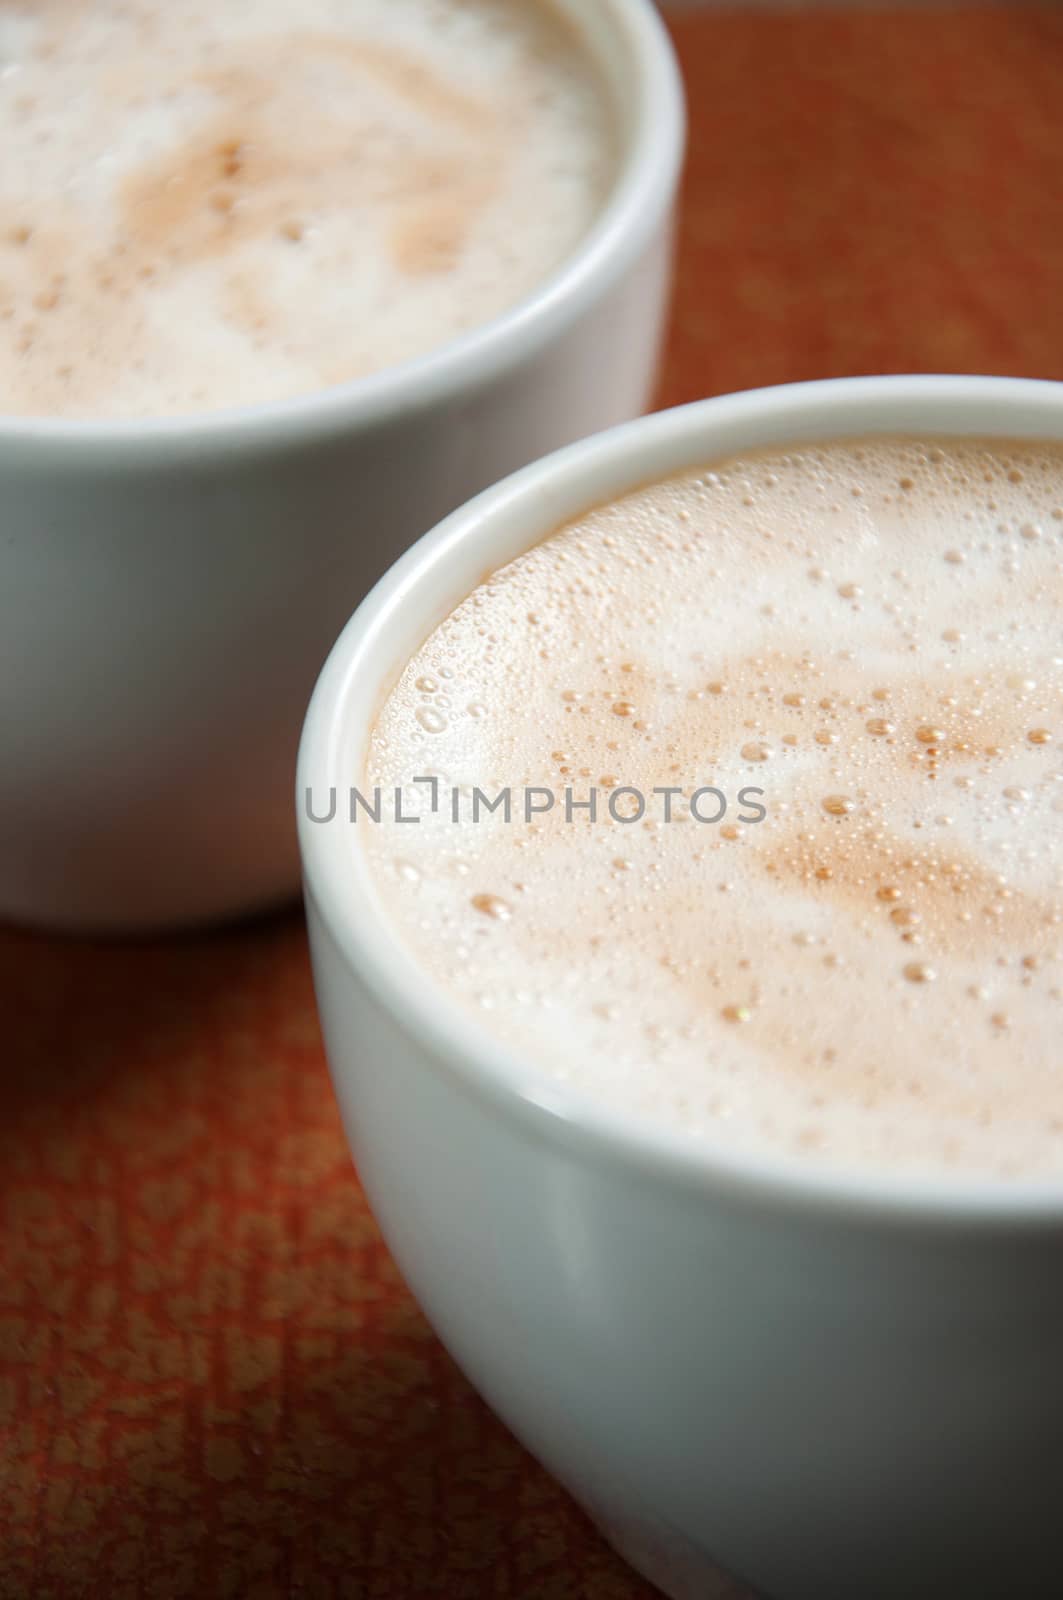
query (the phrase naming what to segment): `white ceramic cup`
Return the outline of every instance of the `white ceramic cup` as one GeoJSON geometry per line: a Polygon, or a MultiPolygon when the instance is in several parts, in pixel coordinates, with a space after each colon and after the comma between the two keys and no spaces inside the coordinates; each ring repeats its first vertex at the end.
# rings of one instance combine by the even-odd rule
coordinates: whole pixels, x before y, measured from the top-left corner
{"type": "Polygon", "coordinates": [[[385,919],[358,843],[368,822],[314,824],[304,799],[358,784],[374,712],[413,651],[479,580],[569,519],[636,486],[744,448],[886,432],[1063,438],[1063,386],[1014,380],[897,377],[812,384],[717,399],[616,429],[527,469],[460,510],[404,557],[361,607],[330,656],[308,713],[298,773],[299,822],[317,993],[337,1095],[362,1181],[396,1260],[446,1345],[499,1415],[588,1509],[616,1547],[676,1600],[745,1592],[722,1584],[718,1564],[778,1600],[905,1600],[916,1595],[987,1597],[1056,1592],[1063,1563],[1063,1185],[997,1184],[825,1172],[796,1160],[733,1157],[607,1111],[510,1054],[418,970],[385,919]]]}
{"type": "Polygon", "coordinates": [[[299,863],[289,799],[298,735],[315,677],[336,634],[368,587],[415,538],[471,495],[543,452],[644,410],[654,378],[669,280],[671,219],[683,144],[682,94],[669,40],[650,0],[557,0],[582,33],[618,110],[622,139],[619,178],[598,223],[562,269],[512,312],[415,362],[295,401],[174,420],[104,424],[0,418],[0,917],[68,927],[126,929],[192,922],[251,910],[297,892],[299,863]]]}

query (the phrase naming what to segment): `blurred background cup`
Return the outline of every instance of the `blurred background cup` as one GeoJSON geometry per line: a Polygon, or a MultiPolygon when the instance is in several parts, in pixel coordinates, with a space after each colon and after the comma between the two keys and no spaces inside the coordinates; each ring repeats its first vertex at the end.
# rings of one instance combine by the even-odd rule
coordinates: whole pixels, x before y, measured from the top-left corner
{"type": "Polygon", "coordinates": [[[315,677],[336,634],[365,590],[417,536],[474,493],[544,452],[644,410],[654,382],[670,279],[672,215],[684,144],[682,93],[671,47],[651,0],[557,0],[577,25],[610,92],[622,137],[618,175],[604,211],[581,246],[535,295],[495,321],[413,363],[294,401],[183,419],[106,423],[0,418],[0,918],[70,929],[141,930],[229,917],[293,896],[299,880],[290,793],[298,732],[315,677]]]}

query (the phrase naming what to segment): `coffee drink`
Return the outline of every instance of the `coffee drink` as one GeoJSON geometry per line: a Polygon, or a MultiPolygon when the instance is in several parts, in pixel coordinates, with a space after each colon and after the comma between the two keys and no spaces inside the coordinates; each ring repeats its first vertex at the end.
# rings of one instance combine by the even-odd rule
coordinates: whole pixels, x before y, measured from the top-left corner
{"type": "Polygon", "coordinates": [[[508,1049],[603,1104],[717,1148],[784,1155],[824,1166],[1011,1177],[1063,1173],[1063,448],[1036,442],[877,438],[751,453],[644,489],[589,513],[485,580],[432,635],[403,672],[377,718],[359,791],[367,805],[398,790],[411,826],[382,803],[377,824],[354,806],[383,908],[419,967],[508,1049]]]}
{"type": "Polygon", "coordinates": [[[616,156],[610,107],[575,32],[548,0],[220,0],[168,7],[153,0],[0,0],[0,412],[79,418],[179,414],[291,397],[402,363],[494,318],[538,288],[587,233],[610,187],[616,156]]]}

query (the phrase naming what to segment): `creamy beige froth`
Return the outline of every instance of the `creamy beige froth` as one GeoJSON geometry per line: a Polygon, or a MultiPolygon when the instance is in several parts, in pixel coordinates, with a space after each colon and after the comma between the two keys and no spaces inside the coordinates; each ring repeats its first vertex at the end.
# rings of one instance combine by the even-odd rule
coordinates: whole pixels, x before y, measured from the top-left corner
{"type": "Polygon", "coordinates": [[[1041,445],[940,440],[840,443],[729,460],[594,511],[486,580],[426,642],[383,707],[372,738],[364,787],[403,785],[420,825],[359,825],[386,908],[415,961],[487,1030],[552,1075],[628,1112],[739,1148],[777,1150],[836,1165],[1018,1175],[1063,1174],[1063,449],[1041,445]],[[434,817],[414,776],[434,773],[449,790],[514,788],[514,813],[452,823],[447,802],[434,817]],[[614,820],[604,801],[614,787],[678,788],[667,824],[657,797],[637,824],[614,820]],[[727,816],[705,824],[690,816],[690,794],[707,785],[729,798],[727,816]],[[528,784],[554,790],[558,805],[525,823],[518,794],[528,784]],[[762,789],[766,820],[742,822],[736,796],[747,786],[762,789]],[[583,801],[598,788],[598,815],[565,817],[564,790],[583,801]]]}
{"type": "Polygon", "coordinates": [[[546,0],[262,0],[253,7],[227,0],[168,7],[137,0],[0,0],[0,412],[81,417],[181,413],[287,397],[345,381],[415,357],[496,316],[532,292],[579,245],[608,193],[615,157],[610,108],[577,39],[546,0]]]}

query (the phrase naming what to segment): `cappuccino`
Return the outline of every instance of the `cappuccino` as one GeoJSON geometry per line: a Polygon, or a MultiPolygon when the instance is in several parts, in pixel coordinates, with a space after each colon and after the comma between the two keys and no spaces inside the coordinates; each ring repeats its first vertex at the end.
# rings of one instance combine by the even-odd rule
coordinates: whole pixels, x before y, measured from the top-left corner
{"type": "Polygon", "coordinates": [[[0,0],[0,412],[97,418],[185,413],[285,398],[357,378],[422,354],[513,307],[552,273],[587,233],[611,185],[616,155],[610,108],[579,40],[548,0],[215,0],[168,6],[144,0],[0,0]]]}
{"type": "Polygon", "coordinates": [[[417,966],[503,1045],[603,1104],[701,1141],[836,1166],[1009,1177],[1063,1174],[1063,448],[1031,442],[892,438],[801,446],[724,460],[593,510],[485,580],[424,643],[383,704],[370,739],[363,788],[400,789],[412,826],[387,811],[357,828],[384,910],[417,966]],[[531,787],[557,797],[532,815],[431,801],[531,787]],[[710,786],[730,805],[690,803],[710,786]]]}

